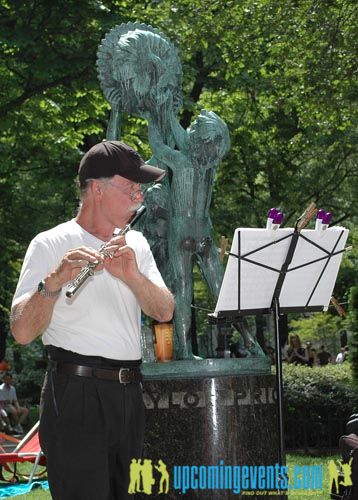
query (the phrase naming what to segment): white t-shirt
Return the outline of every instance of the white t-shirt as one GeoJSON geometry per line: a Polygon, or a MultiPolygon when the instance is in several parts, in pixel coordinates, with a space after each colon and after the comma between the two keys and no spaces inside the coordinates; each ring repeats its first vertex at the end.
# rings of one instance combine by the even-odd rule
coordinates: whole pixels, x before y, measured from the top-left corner
{"type": "MultiPolygon", "coordinates": [[[[120,360],[135,360],[141,358],[140,337],[140,327],[141,311],[136,299],[129,287],[119,279],[114,277],[106,269],[98,272],[87,280],[78,292],[70,299],[65,296],[66,286],[63,287],[60,297],[56,300],[50,324],[42,337],[44,345],[51,345],[84,355],[91,355],[120,360]]],[[[98,250],[104,242],[86,231],[73,219],[37,235],[30,244],[26,254],[15,294],[13,300],[13,306],[17,304],[25,294],[30,295],[37,289],[38,283],[57,267],[64,254],[71,249],[81,246],[87,246],[98,250]]],[[[138,231],[131,230],[125,235],[126,243],[135,251],[139,271],[157,286],[166,287],[157,268],[148,243],[144,236],[138,231]]]]}
{"type": "Polygon", "coordinates": [[[4,402],[6,404],[11,404],[17,400],[17,396],[15,387],[13,386],[8,387],[5,383],[4,383],[0,385],[0,401],[4,402]]]}
{"type": "Polygon", "coordinates": [[[344,359],[344,355],[341,351],[340,354],[339,352],[336,358],[336,363],[338,364],[343,363],[344,359]]]}

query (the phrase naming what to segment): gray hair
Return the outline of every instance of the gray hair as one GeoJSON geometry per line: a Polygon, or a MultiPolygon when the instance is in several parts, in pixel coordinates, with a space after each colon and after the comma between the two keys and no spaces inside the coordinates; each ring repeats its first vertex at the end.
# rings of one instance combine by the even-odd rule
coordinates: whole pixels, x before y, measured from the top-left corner
{"type": "Polygon", "coordinates": [[[112,177],[108,177],[90,178],[86,179],[85,184],[81,187],[78,182],[78,186],[80,190],[80,195],[81,201],[87,193],[90,185],[93,181],[98,181],[104,184],[109,184],[113,178],[113,175],[112,177]]]}

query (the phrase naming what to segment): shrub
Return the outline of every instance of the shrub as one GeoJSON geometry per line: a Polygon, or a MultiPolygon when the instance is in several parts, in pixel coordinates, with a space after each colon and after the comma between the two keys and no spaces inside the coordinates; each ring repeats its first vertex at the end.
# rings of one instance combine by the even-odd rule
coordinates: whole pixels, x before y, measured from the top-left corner
{"type": "Polygon", "coordinates": [[[329,365],[321,367],[315,367],[311,368],[306,366],[290,364],[283,367],[283,376],[284,398],[287,409],[295,408],[304,406],[313,409],[328,409],[343,415],[349,414],[358,409],[358,394],[356,390],[353,386],[353,380],[351,367],[350,363],[345,363],[338,365],[329,365]]]}
{"type": "Polygon", "coordinates": [[[284,414],[287,446],[292,448],[312,446],[325,447],[337,447],[339,436],[344,433],[345,423],[350,415],[358,411],[358,394],[353,384],[352,370],[350,363],[346,362],[340,365],[329,365],[322,367],[312,367],[289,365],[284,365],[283,370],[284,414]]]}

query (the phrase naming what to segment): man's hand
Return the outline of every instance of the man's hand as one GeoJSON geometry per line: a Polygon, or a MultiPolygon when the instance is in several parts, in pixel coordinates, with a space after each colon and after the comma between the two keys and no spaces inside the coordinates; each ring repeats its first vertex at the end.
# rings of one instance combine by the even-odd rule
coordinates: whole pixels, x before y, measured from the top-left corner
{"type": "MultiPolygon", "coordinates": [[[[14,338],[21,344],[27,344],[43,333],[50,323],[55,303],[58,297],[43,297],[35,291],[32,295],[26,293],[19,302],[12,308],[10,319],[11,327],[14,338]]],[[[46,290],[51,292],[60,290],[62,286],[75,278],[83,267],[90,263],[98,263],[95,268],[96,272],[102,270],[104,257],[98,251],[88,247],[79,247],[68,251],[64,256],[56,269],[44,278],[46,290]]]]}
{"type": "Polygon", "coordinates": [[[73,280],[78,275],[82,268],[86,266],[89,263],[98,263],[94,269],[96,271],[103,269],[103,262],[104,258],[102,254],[90,247],[80,247],[68,251],[63,257],[60,263],[54,272],[49,275],[45,280],[46,282],[46,288],[51,291],[60,289],[64,284],[73,280]]]}
{"type": "Polygon", "coordinates": [[[154,284],[139,271],[135,253],[126,243],[124,235],[112,238],[108,243],[105,250],[109,255],[105,257],[103,267],[114,276],[120,279],[127,284],[134,294],[143,312],[149,316],[159,321],[170,321],[173,315],[174,307],[174,300],[170,291],[165,287],[161,287],[154,284]]]}
{"type": "Polygon", "coordinates": [[[106,246],[105,252],[108,253],[108,256],[105,255],[103,266],[107,271],[127,284],[128,284],[140,277],[140,273],[137,264],[135,253],[132,248],[126,245],[125,236],[118,236],[111,239],[106,246]]]}

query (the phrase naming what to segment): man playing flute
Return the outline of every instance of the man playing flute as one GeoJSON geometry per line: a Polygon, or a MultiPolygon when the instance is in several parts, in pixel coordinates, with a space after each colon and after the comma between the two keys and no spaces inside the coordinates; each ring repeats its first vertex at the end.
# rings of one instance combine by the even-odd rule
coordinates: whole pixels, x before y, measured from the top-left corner
{"type": "Polygon", "coordinates": [[[130,461],[141,454],[144,429],[144,409],[141,384],[140,316],[141,311],[159,321],[170,321],[174,308],[173,296],[164,283],[155,263],[147,241],[141,233],[132,229],[123,236],[113,236],[116,228],[123,228],[133,216],[144,200],[140,184],[159,180],[166,174],[163,170],[146,164],[138,154],[125,144],[118,141],[105,141],[96,145],[83,156],[79,169],[79,182],[81,193],[81,203],[77,217],[35,236],[27,251],[12,305],[11,326],[13,335],[20,344],[27,344],[40,335],[49,355],[49,365],[42,390],[40,420],[40,443],[47,458],[48,476],[53,500],[73,499],[102,500],[127,498],[130,461]],[[73,298],[66,298],[66,287],[87,263],[96,264],[94,277],[87,281],[73,298]],[[108,242],[104,253],[98,250],[104,242],[108,242]]]}

